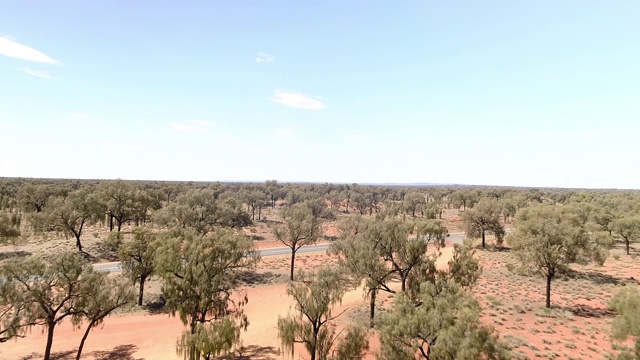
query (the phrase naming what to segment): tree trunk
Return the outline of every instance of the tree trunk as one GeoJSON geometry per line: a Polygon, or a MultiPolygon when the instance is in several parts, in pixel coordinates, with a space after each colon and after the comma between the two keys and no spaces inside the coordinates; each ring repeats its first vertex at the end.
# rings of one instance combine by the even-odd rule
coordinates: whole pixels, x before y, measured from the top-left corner
{"type": "Polygon", "coordinates": [[[144,287],[145,285],[146,277],[141,277],[140,282],[139,294],[138,299],[138,306],[142,306],[143,302],[144,287]]]}
{"type": "Polygon", "coordinates": [[[406,283],[408,275],[409,274],[404,273],[400,273],[401,277],[401,290],[404,294],[406,291],[406,283]]]}
{"type": "Polygon", "coordinates": [[[485,246],[485,230],[482,230],[481,235],[482,233],[482,247],[484,250],[485,246]]]}
{"type": "Polygon", "coordinates": [[[349,213],[349,199],[347,199],[346,206],[346,213],[349,213]]]}
{"type": "Polygon", "coordinates": [[[262,206],[261,204],[258,209],[258,219],[259,221],[261,220],[261,216],[262,206]]]}
{"type": "Polygon", "coordinates": [[[77,352],[76,359],[76,360],[80,360],[81,354],[86,340],[90,331],[95,323],[95,322],[93,319],[88,325],[86,330],[82,338],[77,352]]]}
{"type": "Polygon", "coordinates": [[[109,215],[109,228],[110,230],[108,231],[112,232],[114,227],[113,220],[113,216],[111,215],[109,215]]]}
{"type": "Polygon", "coordinates": [[[51,355],[51,351],[53,340],[54,331],[56,323],[54,322],[50,322],[47,327],[47,341],[45,349],[45,353],[43,359],[45,360],[49,360],[51,355]]]}
{"type": "Polygon", "coordinates": [[[627,238],[626,240],[626,254],[629,255],[630,253],[630,242],[627,238]]]}
{"type": "Polygon", "coordinates": [[[554,275],[547,275],[546,290],[546,305],[545,303],[546,308],[550,308],[551,302],[550,304],[551,288],[551,283],[553,276],[554,275]]]}
{"type": "Polygon", "coordinates": [[[370,327],[373,328],[374,326],[375,305],[377,291],[378,290],[372,290],[371,294],[370,303],[370,327]]]}
{"type": "Polygon", "coordinates": [[[80,234],[75,234],[76,240],[76,245],[79,251],[81,252],[83,251],[82,246],[80,239],[80,234]]]}
{"type": "Polygon", "coordinates": [[[117,232],[119,233],[121,232],[122,222],[123,221],[117,220],[117,232]]]}
{"type": "Polygon", "coordinates": [[[290,268],[290,280],[293,281],[294,279],[294,268],[296,251],[293,248],[292,251],[291,261],[290,268]]]}

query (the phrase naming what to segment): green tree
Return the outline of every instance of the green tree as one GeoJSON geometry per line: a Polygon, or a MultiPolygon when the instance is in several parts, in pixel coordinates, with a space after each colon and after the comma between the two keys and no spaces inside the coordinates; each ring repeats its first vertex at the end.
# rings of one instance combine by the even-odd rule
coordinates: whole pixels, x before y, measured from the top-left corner
{"type": "Polygon", "coordinates": [[[634,215],[629,215],[612,221],[609,228],[615,233],[621,237],[625,244],[626,254],[629,255],[630,253],[630,243],[636,241],[640,235],[640,216],[634,215]]]}
{"type": "Polygon", "coordinates": [[[20,321],[28,326],[43,325],[47,333],[47,337],[44,356],[45,360],[50,359],[55,327],[67,317],[77,315],[79,311],[77,306],[78,302],[82,297],[92,295],[83,293],[87,289],[83,284],[83,279],[92,277],[93,269],[79,253],[66,253],[61,256],[56,257],[49,263],[34,257],[19,259],[11,259],[4,262],[0,268],[0,276],[3,280],[3,286],[8,286],[14,291],[21,294],[18,299],[21,312],[20,321]]]}
{"type": "Polygon", "coordinates": [[[83,190],[79,190],[69,193],[66,199],[60,198],[54,198],[44,212],[46,216],[44,221],[51,226],[61,231],[67,235],[73,236],[76,241],[76,245],[79,251],[83,252],[81,238],[84,229],[86,225],[90,225],[97,222],[104,215],[104,209],[98,199],[90,192],[83,190]]]}
{"type": "Polygon", "coordinates": [[[486,244],[485,233],[488,231],[492,232],[495,236],[498,243],[500,245],[505,234],[504,228],[500,221],[500,215],[502,211],[497,201],[490,199],[482,199],[472,208],[466,210],[462,215],[467,236],[471,238],[482,238],[482,247],[485,248],[486,244]]]}
{"type": "Polygon", "coordinates": [[[287,247],[291,249],[290,280],[294,280],[295,257],[299,249],[304,246],[315,244],[322,232],[322,227],[320,219],[313,215],[312,209],[302,203],[299,203],[289,207],[283,208],[281,212],[283,223],[275,225],[273,229],[274,236],[287,247]]]}
{"type": "Polygon", "coordinates": [[[381,351],[380,358],[386,360],[396,360],[414,359],[416,355],[428,360],[449,359],[509,359],[507,351],[499,342],[491,329],[482,325],[480,321],[480,305],[470,292],[463,290],[461,286],[451,281],[439,280],[438,283],[424,282],[417,297],[418,305],[405,294],[398,294],[391,309],[382,317],[379,327],[380,331],[381,351]]]}
{"type": "Polygon", "coordinates": [[[224,227],[241,228],[250,224],[251,220],[248,214],[243,210],[238,202],[230,198],[222,198],[215,192],[210,189],[200,189],[198,190],[190,190],[176,197],[175,201],[165,207],[156,214],[158,222],[169,227],[192,228],[200,234],[205,234],[220,226],[224,227]]]}
{"type": "Polygon", "coordinates": [[[635,337],[635,345],[632,352],[626,351],[619,356],[619,359],[640,359],[640,291],[636,288],[628,286],[617,292],[609,302],[609,308],[615,311],[620,315],[613,320],[612,327],[612,335],[615,340],[626,340],[629,335],[635,337]]]}
{"type": "Polygon", "coordinates": [[[109,228],[112,232],[114,228],[114,219],[117,224],[117,232],[120,233],[123,225],[127,222],[134,220],[136,213],[136,187],[130,182],[119,180],[103,182],[99,191],[102,202],[109,220],[109,228]]]}
{"type": "Polygon", "coordinates": [[[508,239],[509,244],[522,264],[538,272],[546,278],[546,308],[551,306],[551,283],[556,274],[567,270],[570,263],[585,264],[590,262],[603,263],[607,255],[606,246],[608,237],[589,229],[582,221],[579,216],[569,210],[558,205],[543,205],[521,209],[516,216],[516,230],[508,239]]]}
{"type": "Polygon", "coordinates": [[[93,272],[83,280],[81,294],[75,306],[76,311],[72,318],[73,324],[79,329],[86,320],[87,324],[76,354],[76,360],[80,360],[85,342],[91,330],[104,322],[105,318],[118,309],[132,302],[134,296],[130,287],[117,278],[112,278],[106,273],[93,272]]]}
{"type": "Polygon", "coordinates": [[[249,299],[238,290],[238,272],[250,268],[259,260],[258,253],[254,250],[252,241],[248,237],[238,234],[231,230],[219,228],[205,235],[201,235],[191,231],[182,232],[172,231],[169,237],[157,251],[157,271],[163,282],[162,290],[167,302],[166,306],[175,317],[176,313],[184,324],[190,326],[183,334],[178,344],[178,352],[191,360],[208,357],[228,350],[238,341],[238,337],[233,335],[248,326],[248,321],[243,312],[243,306],[249,299]]]}
{"type": "MultiPolygon", "coordinates": [[[[327,360],[330,355],[338,336],[332,323],[341,314],[333,315],[333,307],[341,302],[343,296],[346,291],[345,282],[340,271],[324,267],[316,273],[305,273],[300,270],[298,277],[303,281],[290,283],[286,293],[294,299],[295,314],[284,317],[279,317],[277,326],[280,339],[284,348],[293,354],[295,344],[300,343],[304,345],[312,360],[327,360]]],[[[338,359],[361,359],[363,351],[369,346],[363,333],[357,330],[349,330],[347,336],[337,347],[338,359]]]]}
{"type": "Polygon", "coordinates": [[[8,214],[0,211],[0,240],[4,240],[19,237],[21,233],[20,230],[21,218],[19,214],[8,214]]]}
{"type": "Polygon", "coordinates": [[[155,270],[155,262],[156,250],[159,244],[156,238],[156,234],[152,232],[149,228],[143,227],[134,229],[132,240],[123,244],[119,249],[118,254],[124,271],[124,275],[131,279],[134,283],[138,283],[139,289],[137,304],[141,306],[143,302],[145,284],[148,278],[154,274],[155,270]]]}
{"type": "Polygon", "coordinates": [[[381,319],[379,326],[381,345],[380,359],[414,359],[416,354],[425,359],[508,359],[510,355],[506,348],[499,342],[492,329],[480,324],[480,307],[470,290],[477,280],[481,272],[478,262],[473,257],[473,250],[469,245],[461,246],[455,245],[453,258],[449,262],[448,270],[436,270],[431,261],[430,268],[422,267],[411,276],[407,293],[397,294],[393,306],[381,319]]]}

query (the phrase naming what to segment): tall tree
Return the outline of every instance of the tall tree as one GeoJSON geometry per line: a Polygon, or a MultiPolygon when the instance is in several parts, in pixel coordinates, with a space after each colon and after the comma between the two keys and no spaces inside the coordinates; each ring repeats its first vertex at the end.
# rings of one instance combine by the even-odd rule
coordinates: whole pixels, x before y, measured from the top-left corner
{"type": "Polygon", "coordinates": [[[105,207],[109,222],[110,231],[114,230],[114,219],[117,224],[117,232],[120,233],[123,225],[128,222],[134,219],[136,212],[136,205],[135,203],[136,187],[130,182],[119,180],[109,181],[101,183],[100,196],[105,207]]]}
{"type": "Polygon", "coordinates": [[[91,330],[103,323],[106,317],[118,309],[132,302],[134,297],[133,293],[128,285],[116,278],[109,277],[107,273],[93,272],[83,280],[81,292],[82,296],[80,297],[75,305],[76,311],[72,318],[73,323],[76,327],[80,328],[84,322],[88,322],[84,332],[76,354],[76,360],[80,360],[84,345],[91,330]]]}
{"type": "Polygon", "coordinates": [[[67,199],[59,198],[54,199],[45,211],[46,215],[46,222],[50,225],[66,234],[74,237],[76,241],[76,245],[79,251],[83,251],[82,247],[81,238],[85,226],[95,223],[103,217],[104,209],[102,205],[95,195],[85,190],[78,190],[68,194],[67,199]]]}
{"type": "Polygon", "coordinates": [[[613,220],[610,224],[609,228],[615,233],[621,237],[625,244],[626,254],[629,255],[630,253],[630,243],[636,241],[640,236],[640,216],[636,215],[629,215],[618,219],[613,220]]]}
{"type": "Polygon", "coordinates": [[[273,227],[273,232],[276,238],[286,246],[291,249],[290,280],[294,280],[295,257],[299,249],[304,246],[315,244],[322,232],[322,227],[320,219],[314,215],[311,208],[301,202],[292,206],[282,209],[281,216],[284,222],[273,227]]]}
{"type": "Polygon", "coordinates": [[[46,328],[47,337],[44,355],[45,360],[50,360],[55,328],[64,318],[78,314],[77,304],[80,298],[86,295],[82,292],[86,289],[81,282],[92,275],[93,269],[79,253],[66,253],[55,258],[49,263],[34,257],[22,259],[11,259],[3,263],[0,269],[0,276],[6,284],[11,284],[14,290],[22,294],[20,299],[23,310],[23,321],[30,326],[35,325],[42,325],[46,328]]]}
{"type": "Polygon", "coordinates": [[[500,221],[501,207],[497,201],[490,199],[482,199],[472,208],[465,211],[462,215],[466,230],[467,236],[471,238],[482,238],[482,247],[485,248],[486,244],[485,233],[488,231],[492,232],[500,245],[505,234],[504,228],[500,221]]]}
{"type": "Polygon", "coordinates": [[[416,355],[425,359],[509,359],[509,351],[499,342],[492,329],[480,324],[480,306],[470,290],[477,280],[481,270],[470,246],[461,246],[455,245],[453,258],[449,261],[447,270],[437,270],[432,262],[428,267],[421,267],[420,271],[412,274],[409,292],[397,294],[392,309],[382,317],[379,328],[381,347],[380,359],[413,359],[416,355]]]}
{"type": "Polygon", "coordinates": [[[231,230],[218,228],[206,235],[199,235],[192,231],[183,232],[173,231],[171,235],[157,251],[158,274],[163,280],[162,290],[167,301],[166,305],[173,315],[177,314],[187,328],[178,342],[178,351],[191,360],[195,360],[201,357],[207,358],[229,350],[239,339],[239,331],[248,327],[248,321],[243,312],[243,306],[248,300],[245,294],[238,292],[238,272],[252,267],[259,258],[250,239],[231,230]]]}
{"type": "Polygon", "coordinates": [[[379,358],[385,360],[398,360],[413,359],[417,356],[428,360],[451,359],[473,360],[478,359],[506,359],[510,357],[508,351],[498,340],[491,329],[480,323],[480,307],[477,301],[469,291],[463,290],[461,286],[450,280],[440,279],[436,283],[424,282],[414,302],[405,294],[398,294],[391,309],[382,318],[380,325],[381,354],[379,358]]]}
{"type": "MultiPolygon", "coordinates": [[[[284,317],[279,317],[277,327],[279,336],[285,349],[293,354],[295,343],[302,343],[310,356],[310,360],[324,360],[328,359],[337,338],[335,327],[332,321],[342,314],[333,315],[333,307],[341,302],[343,296],[346,291],[341,273],[334,269],[322,268],[316,273],[305,273],[301,271],[298,275],[303,281],[290,283],[286,293],[293,298],[295,310],[294,314],[284,317]]],[[[350,330],[342,345],[338,345],[338,349],[343,349],[341,358],[346,359],[344,352],[348,343],[357,343],[357,347],[352,345],[349,359],[361,359],[363,350],[368,347],[368,343],[362,333],[357,330],[350,330]]]]}
{"type": "Polygon", "coordinates": [[[152,232],[149,228],[143,227],[134,229],[132,240],[123,244],[119,249],[119,255],[120,261],[124,270],[124,274],[134,282],[139,284],[139,290],[137,303],[140,307],[143,302],[144,290],[146,281],[155,271],[155,264],[156,250],[159,244],[156,238],[156,234],[152,232]]]}
{"type": "Polygon", "coordinates": [[[583,223],[579,216],[573,213],[568,209],[558,205],[542,205],[521,209],[516,216],[516,230],[508,239],[509,244],[522,264],[538,272],[546,278],[546,307],[551,307],[551,283],[556,274],[566,271],[571,263],[586,264],[590,262],[603,263],[607,256],[608,236],[593,231],[583,223]]]}

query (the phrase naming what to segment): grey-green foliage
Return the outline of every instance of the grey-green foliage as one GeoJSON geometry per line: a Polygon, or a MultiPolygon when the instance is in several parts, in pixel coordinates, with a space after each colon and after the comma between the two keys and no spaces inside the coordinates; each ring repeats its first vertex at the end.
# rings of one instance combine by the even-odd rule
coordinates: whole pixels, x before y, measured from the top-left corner
{"type": "Polygon", "coordinates": [[[144,227],[140,227],[133,230],[133,238],[128,242],[126,242],[119,247],[118,255],[125,275],[133,281],[139,283],[138,305],[142,305],[146,280],[155,273],[155,260],[156,250],[159,245],[156,234],[152,232],[149,228],[144,227]]]}
{"type": "Polygon", "coordinates": [[[15,238],[20,236],[21,232],[20,233],[21,216],[16,213],[7,214],[3,210],[0,214],[0,241],[15,238]]]}
{"type": "Polygon", "coordinates": [[[78,250],[82,252],[81,236],[86,225],[90,225],[100,220],[104,215],[105,209],[95,195],[83,190],[79,190],[70,193],[66,198],[59,197],[52,199],[42,214],[45,224],[62,232],[66,235],[70,235],[74,237],[78,250]]]}
{"type": "Polygon", "coordinates": [[[501,245],[505,233],[504,228],[500,221],[500,215],[502,211],[500,205],[496,200],[490,199],[482,199],[472,208],[465,210],[462,216],[465,226],[465,230],[468,237],[473,238],[482,238],[482,247],[485,248],[486,241],[485,236],[487,231],[491,232],[495,235],[498,245],[501,245]]]}
{"type": "Polygon", "coordinates": [[[294,313],[286,317],[278,317],[278,335],[281,340],[283,348],[293,355],[295,343],[302,343],[310,356],[310,360],[345,359],[360,359],[368,345],[364,330],[348,329],[347,334],[341,341],[337,343],[339,335],[332,321],[341,314],[333,314],[333,307],[340,303],[346,290],[343,275],[340,270],[324,267],[313,273],[299,272],[298,277],[302,281],[296,282],[291,282],[286,293],[294,299],[294,313]]]}
{"type": "Polygon", "coordinates": [[[640,236],[640,215],[626,215],[612,221],[609,225],[609,229],[621,238],[625,244],[626,252],[628,256],[630,253],[630,243],[637,241],[640,236]]]}
{"type": "Polygon", "coordinates": [[[227,197],[223,198],[211,189],[193,189],[176,197],[175,200],[155,214],[155,218],[158,223],[165,225],[169,227],[190,228],[201,234],[205,234],[213,230],[217,227],[241,228],[250,224],[252,219],[249,216],[241,207],[239,202],[227,197]]]}
{"type": "Polygon", "coordinates": [[[634,287],[628,286],[617,292],[609,302],[609,308],[616,311],[619,315],[613,320],[612,329],[613,338],[617,340],[625,340],[628,336],[632,336],[636,339],[633,351],[626,351],[620,354],[619,359],[640,359],[640,291],[634,287]]]}
{"type": "Polygon", "coordinates": [[[272,230],[275,237],[286,246],[291,249],[290,280],[294,280],[295,256],[299,249],[304,246],[315,244],[322,233],[322,226],[321,219],[315,215],[310,207],[303,203],[298,203],[289,207],[283,208],[280,215],[283,219],[283,223],[275,225],[272,230]]]}
{"type": "Polygon", "coordinates": [[[118,309],[131,303],[134,297],[130,284],[124,282],[122,277],[110,277],[108,273],[100,272],[92,272],[84,276],[82,283],[81,295],[74,306],[76,311],[72,317],[72,321],[75,327],[81,328],[84,323],[87,324],[76,355],[76,360],[80,360],[84,344],[91,330],[100,325],[104,322],[105,318],[118,309]]]}
{"type": "MultiPolygon", "coordinates": [[[[79,253],[66,253],[51,259],[48,263],[42,259],[34,257],[6,260],[0,267],[0,277],[2,284],[2,296],[0,296],[0,309],[11,309],[8,324],[13,328],[4,334],[23,335],[24,330],[34,325],[42,325],[46,328],[47,337],[44,355],[45,360],[50,359],[55,327],[67,317],[77,315],[79,311],[78,302],[85,297],[94,295],[92,290],[84,285],[83,280],[93,277],[93,269],[79,253]]],[[[0,333],[5,329],[5,319],[3,315],[2,324],[3,328],[0,333]]]]}
{"type": "Polygon", "coordinates": [[[609,236],[594,229],[582,221],[581,217],[562,205],[542,205],[521,209],[516,216],[516,231],[508,237],[508,242],[517,257],[524,266],[538,272],[547,279],[546,298],[546,306],[550,307],[551,280],[559,273],[566,271],[571,263],[586,264],[590,262],[602,264],[608,255],[609,236]]]}
{"type": "Polygon", "coordinates": [[[157,274],[163,279],[162,291],[167,301],[166,305],[173,315],[177,314],[183,323],[189,326],[178,343],[178,351],[186,358],[193,360],[209,356],[216,353],[215,348],[222,352],[232,347],[237,339],[229,336],[227,322],[231,321],[238,330],[248,327],[248,321],[243,312],[243,307],[248,300],[245,294],[239,292],[239,272],[251,268],[259,258],[250,239],[231,230],[219,228],[205,235],[201,235],[191,231],[172,231],[156,252],[157,262],[157,274]]]}
{"type": "Polygon", "coordinates": [[[510,353],[498,340],[492,329],[482,325],[480,321],[480,306],[470,290],[477,281],[481,272],[478,261],[473,257],[474,251],[469,243],[462,246],[456,245],[447,269],[437,269],[432,261],[424,262],[409,278],[407,292],[397,294],[392,309],[381,318],[379,325],[381,344],[380,359],[408,359],[417,356],[426,359],[510,359],[510,353]]]}

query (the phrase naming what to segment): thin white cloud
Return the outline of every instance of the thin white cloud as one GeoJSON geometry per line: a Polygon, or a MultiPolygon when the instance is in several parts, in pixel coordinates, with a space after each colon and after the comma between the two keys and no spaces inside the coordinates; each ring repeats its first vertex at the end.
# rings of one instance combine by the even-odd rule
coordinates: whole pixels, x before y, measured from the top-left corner
{"type": "Polygon", "coordinates": [[[85,121],[89,119],[89,115],[84,113],[74,113],[70,115],[71,119],[77,121],[81,121],[79,122],[85,121]]]}
{"type": "Polygon", "coordinates": [[[262,53],[259,53],[255,60],[256,62],[260,63],[271,62],[275,61],[275,57],[265,52],[260,52],[262,53]]]}
{"type": "Polygon", "coordinates": [[[294,135],[293,131],[284,128],[282,129],[277,129],[275,132],[275,134],[278,138],[283,139],[291,139],[294,135]]]}
{"type": "Polygon", "coordinates": [[[369,139],[369,136],[365,134],[350,134],[352,135],[348,135],[346,138],[347,141],[365,141],[369,139]]]}
{"type": "Polygon", "coordinates": [[[57,65],[61,64],[57,60],[37,50],[4,37],[0,37],[0,55],[11,57],[33,62],[44,63],[57,65]]]}
{"type": "Polygon", "coordinates": [[[214,124],[208,121],[200,120],[196,120],[187,122],[179,123],[171,123],[171,129],[181,132],[196,133],[204,133],[208,132],[213,128],[214,124]]]}
{"type": "Polygon", "coordinates": [[[54,79],[49,73],[45,71],[35,70],[28,68],[24,67],[26,68],[20,68],[16,70],[18,70],[32,76],[52,80],[50,79],[54,79]]]}
{"type": "Polygon", "coordinates": [[[321,101],[314,99],[308,97],[304,95],[299,93],[285,92],[278,90],[274,90],[275,97],[270,100],[280,103],[284,105],[296,108],[305,109],[317,110],[326,108],[325,106],[321,101]]]}

